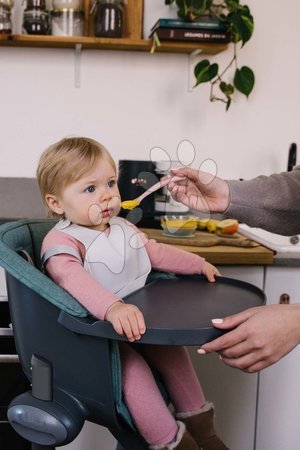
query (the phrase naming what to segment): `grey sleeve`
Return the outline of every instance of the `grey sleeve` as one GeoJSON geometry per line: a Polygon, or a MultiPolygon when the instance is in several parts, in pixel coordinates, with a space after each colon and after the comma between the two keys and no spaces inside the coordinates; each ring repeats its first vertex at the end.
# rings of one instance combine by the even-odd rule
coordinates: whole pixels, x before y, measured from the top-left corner
{"type": "Polygon", "coordinates": [[[284,172],[267,176],[259,176],[253,179],[245,181],[228,181],[230,193],[230,201],[229,206],[225,213],[226,215],[244,222],[250,226],[263,228],[272,232],[284,235],[300,234],[300,166],[296,166],[291,172],[284,172]]]}
{"type": "Polygon", "coordinates": [[[73,248],[68,246],[62,245],[57,245],[46,250],[41,257],[42,263],[43,267],[44,266],[47,260],[51,257],[60,254],[68,254],[75,257],[80,261],[81,261],[81,257],[79,253],[73,248]]]}

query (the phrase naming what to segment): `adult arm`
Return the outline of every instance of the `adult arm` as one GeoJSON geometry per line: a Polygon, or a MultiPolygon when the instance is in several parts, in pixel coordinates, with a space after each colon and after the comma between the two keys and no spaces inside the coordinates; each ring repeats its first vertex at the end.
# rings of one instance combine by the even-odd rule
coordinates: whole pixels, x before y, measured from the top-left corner
{"type": "Polygon", "coordinates": [[[235,180],[227,181],[204,172],[189,168],[176,169],[171,171],[176,175],[175,181],[171,180],[168,187],[173,197],[192,208],[205,213],[223,213],[228,216],[233,217],[252,226],[260,227],[279,234],[290,235],[300,233],[300,166],[296,166],[292,172],[284,172],[267,176],[262,175],[250,180],[240,181],[235,180]],[[178,176],[182,176],[182,180],[178,180],[178,176]]]}
{"type": "Polygon", "coordinates": [[[251,180],[243,181],[228,181],[229,191],[229,204],[227,209],[224,213],[228,216],[233,217],[254,227],[260,227],[275,233],[286,235],[300,234],[300,166],[297,166],[293,171],[267,176],[260,176],[251,180]]]}

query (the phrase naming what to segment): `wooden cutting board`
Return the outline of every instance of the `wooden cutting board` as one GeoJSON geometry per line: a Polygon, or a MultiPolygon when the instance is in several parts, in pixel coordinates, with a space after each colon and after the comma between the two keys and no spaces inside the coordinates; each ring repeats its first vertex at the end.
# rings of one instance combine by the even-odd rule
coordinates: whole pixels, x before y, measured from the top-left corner
{"type": "Polygon", "coordinates": [[[236,232],[234,235],[219,235],[207,232],[200,231],[196,231],[194,237],[171,237],[164,235],[164,231],[159,229],[147,229],[142,229],[148,236],[148,238],[154,239],[158,242],[174,245],[178,245],[207,247],[211,246],[220,245],[233,246],[238,247],[251,248],[259,246],[260,244],[245,237],[236,232]]]}

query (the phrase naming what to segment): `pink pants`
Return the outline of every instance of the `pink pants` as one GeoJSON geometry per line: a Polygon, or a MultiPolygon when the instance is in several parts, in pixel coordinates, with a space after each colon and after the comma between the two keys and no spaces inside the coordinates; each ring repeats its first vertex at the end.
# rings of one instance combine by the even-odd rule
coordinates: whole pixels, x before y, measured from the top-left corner
{"type": "Polygon", "coordinates": [[[197,411],[204,405],[206,401],[200,384],[196,375],[188,354],[184,347],[172,346],[163,346],[119,343],[122,368],[122,380],[124,399],[138,430],[148,444],[153,445],[166,444],[172,441],[176,436],[178,428],[176,421],[165,402],[158,388],[150,367],[160,373],[176,413],[197,411]]]}

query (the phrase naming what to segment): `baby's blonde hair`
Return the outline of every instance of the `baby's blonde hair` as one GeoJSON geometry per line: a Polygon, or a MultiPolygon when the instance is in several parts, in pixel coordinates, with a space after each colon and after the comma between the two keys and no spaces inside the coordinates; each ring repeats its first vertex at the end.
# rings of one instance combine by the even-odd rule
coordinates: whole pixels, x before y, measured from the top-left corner
{"type": "MultiPolygon", "coordinates": [[[[46,195],[60,195],[64,188],[80,179],[82,175],[91,170],[95,163],[100,160],[105,160],[110,163],[115,172],[117,171],[115,162],[106,148],[98,142],[92,139],[84,137],[69,137],[63,139],[47,148],[41,156],[38,165],[36,175],[43,201],[47,205],[45,199],[46,195]]],[[[48,212],[52,215],[56,215],[51,211],[48,207],[48,212]]]]}

